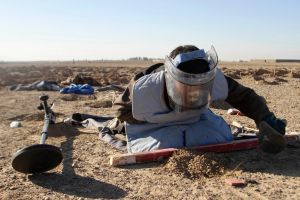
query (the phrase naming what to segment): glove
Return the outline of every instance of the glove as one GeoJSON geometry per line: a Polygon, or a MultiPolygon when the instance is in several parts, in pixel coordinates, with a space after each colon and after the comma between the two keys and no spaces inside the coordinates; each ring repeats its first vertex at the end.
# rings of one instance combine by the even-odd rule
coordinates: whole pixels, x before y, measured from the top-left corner
{"type": "Polygon", "coordinates": [[[283,120],[279,119],[276,118],[273,113],[271,113],[265,117],[259,125],[259,147],[264,151],[268,153],[278,153],[285,149],[286,143],[284,137],[286,124],[283,120]]]}

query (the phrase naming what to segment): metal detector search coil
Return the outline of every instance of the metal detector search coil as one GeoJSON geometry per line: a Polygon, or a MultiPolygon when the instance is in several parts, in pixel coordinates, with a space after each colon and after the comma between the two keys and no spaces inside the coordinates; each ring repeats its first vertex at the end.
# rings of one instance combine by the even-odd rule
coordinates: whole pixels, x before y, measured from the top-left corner
{"type": "Polygon", "coordinates": [[[36,173],[40,173],[45,172],[54,168],[58,166],[62,162],[63,158],[62,152],[58,147],[44,143],[46,142],[48,129],[50,123],[55,123],[55,116],[53,112],[49,106],[48,107],[47,100],[50,98],[46,95],[42,95],[44,96],[40,96],[41,104],[39,108],[45,110],[44,124],[41,137],[39,144],[35,144],[24,148],[18,151],[13,155],[12,160],[12,167],[17,171],[24,173],[29,173],[31,174],[36,173]]]}

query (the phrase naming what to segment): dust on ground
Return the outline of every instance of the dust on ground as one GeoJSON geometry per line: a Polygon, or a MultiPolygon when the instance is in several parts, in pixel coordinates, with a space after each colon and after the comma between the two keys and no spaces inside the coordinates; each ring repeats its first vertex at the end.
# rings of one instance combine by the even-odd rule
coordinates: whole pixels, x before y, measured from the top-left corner
{"type": "MultiPolygon", "coordinates": [[[[62,127],[62,131],[69,134],[50,135],[46,143],[61,147],[64,158],[63,163],[55,169],[45,174],[25,175],[14,171],[11,166],[11,157],[19,149],[39,142],[41,132],[43,124],[43,112],[36,109],[39,104],[38,96],[46,92],[50,97],[50,102],[55,100],[54,112],[58,113],[57,122],[61,122],[75,112],[105,116],[113,116],[114,112],[110,109],[111,103],[121,91],[108,90],[85,96],[60,94],[56,92],[26,91],[14,92],[7,90],[7,86],[20,83],[27,84],[41,79],[61,82],[78,73],[82,73],[93,78],[102,86],[113,84],[125,86],[129,81],[131,76],[148,66],[151,62],[36,62],[32,63],[0,63],[0,180],[0,199],[300,199],[300,148],[288,148],[284,151],[276,155],[265,154],[257,149],[223,154],[196,154],[184,152],[177,154],[164,164],[158,163],[153,163],[114,168],[109,165],[109,156],[122,153],[99,141],[97,131],[89,130],[80,128],[75,130],[62,127]],[[223,180],[227,178],[237,178],[247,181],[247,186],[243,188],[226,187],[223,180]],[[14,120],[21,120],[22,128],[13,129],[8,126],[14,120]],[[179,162],[181,159],[187,163],[179,162]]],[[[279,118],[284,118],[288,120],[287,132],[300,131],[300,106],[299,102],[300,90],[300,64],[292,63],[283,63],[221,62],[220,66],[224,72],[239,82],[254,89],[258,94],[264,96],[271,111],[275,113],[279,118]]],[[[223,117],[228,122],[235,120],[240,122],[249,127],[255,128],[254,122],[246,117],[236,116],[230,116],[226,114],[227,103],[221,102],[213,107],[213,111],[223,117]]]]}

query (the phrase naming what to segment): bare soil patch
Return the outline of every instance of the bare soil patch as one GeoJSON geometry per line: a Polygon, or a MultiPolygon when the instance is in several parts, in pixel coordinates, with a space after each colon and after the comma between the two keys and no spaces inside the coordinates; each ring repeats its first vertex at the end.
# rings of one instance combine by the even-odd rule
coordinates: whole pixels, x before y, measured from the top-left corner
{"type": "MultiPolygon", "coordinates": [[[[43,112],[36,109],[39,104],[38,96],[46,92],[33,91],[11,92],[6,87],[15,84],[27,84],[39,80],[54,80],[59,83],[78,73],[91,77],[102,86],[113,84],[125,86],[133,75],[153,63],[147,62],[66,62],[18,63],[0,64],[0,199],[300,199],[300,148],[289,148],[277,155],[264,154],[258,150],[254,150],[221,154],[203,154],[186,151],[180,151],[164,164],[160,163],[155,163],[136,165],[119,168],[109,166],[109,156],[121,153],[99,140],[97,131],[61,126],[57,126],[47,140],[47,143],[60,147],[64,157],[63,163],[55,169],[45,174],[29,175],[20,174],[11,168],[11,157],[19,149],[39,142],[41,132],[43,124],[43,112]],[[224,184],[225,178],[238,178],[247,182],[247,186],[242,188],[234,188],[224,184]],[[23,125],[19,128],[13,129],[8,126],[14,120],[20,120],[23,125]]],[[[264,96],[271,111],[275,113],[279,118],[284,118],[288,120],[287,132],[300,131],[300,105],[299,101],[300,93],[300,64],[287,63],[220,62],[220,66],[224,72],[246,86],[253,88],[258,94],[264,96]]],[[[85,96],[60,94],[56,92],[47,92],[50,97],[50,102],[55,101],[54,111],[58,113],[57,122],[62,122],[64,118],[69,117],[74,113],[81,113],[104,116],[113,116],[114,112],[110,109],[111,103],[121,91],[106,90],[85,96]]],[[[226,115],[228,104],[220,102],[211,109],[229,122],[236,120],[249,127],[255,128],[254,122],[246,117],[226,115]]]]}

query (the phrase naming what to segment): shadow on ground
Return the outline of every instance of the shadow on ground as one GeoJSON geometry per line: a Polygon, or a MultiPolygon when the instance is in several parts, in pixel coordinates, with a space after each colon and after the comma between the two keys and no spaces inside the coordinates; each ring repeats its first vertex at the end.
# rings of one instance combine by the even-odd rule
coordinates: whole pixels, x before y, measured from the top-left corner
{"type": "Polygon", "coordinates": [[[58,192],[65,194],[70,195],[87,198],[93,198],[116,199],[124,197],[128,194],[125,191],[119,187],[112,184],[103,182],[90,177],[84,177],[76,174],[72,166],[73,161],[72,157],[73,151],[73,143],[75,136],[68,136],[65,142],[62,143],[61,147],[64,158],[63,163],[63,169],[61,174],[57,173],[50,173],[34,174],[29,176],[29,180],[30,180],[35,184],[42,187],[58,192]]]}
{"type": "Polygon", "coordinates": [[[269,174],[281,175],[285,176],[300,177],[300,160],[297,159],[300,153],[300,148],[286,148],[284,151],[278,154],[270,154],[264,153],[258,150],[253,150],[246,152],[237,152],[231,153],[231,157],[237,162],[242,162],[241,166],[240,168],[244,171],[256,173],[255,172],[271,173],[269,174]]]}

